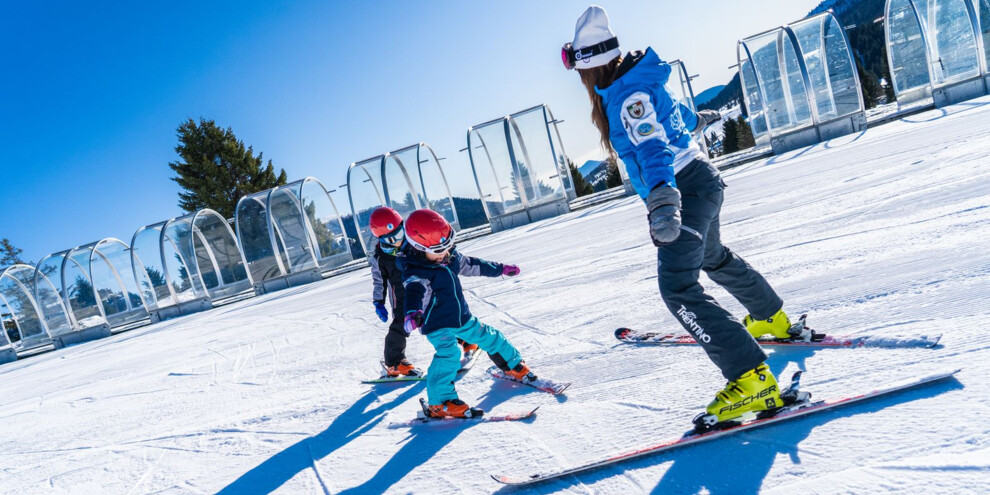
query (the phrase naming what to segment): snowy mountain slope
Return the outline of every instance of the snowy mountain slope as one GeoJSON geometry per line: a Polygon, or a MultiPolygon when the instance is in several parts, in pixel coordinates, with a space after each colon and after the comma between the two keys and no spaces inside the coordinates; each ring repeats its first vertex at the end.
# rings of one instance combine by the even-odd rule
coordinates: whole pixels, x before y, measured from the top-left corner
{"type": "MultiPolygon", "coordinates": [[[[520,264],[524,273],[513,279],[465,279],[468,301],[477,317],[505,331],[537,374],[574,381],[566,396],[557,398],[487,377],[485,358],[457,384],[463,400],[503,413],[542,405],[534,421],[389,430],[387,423],[412,417],[426,391],[423,384],[373,388],[357,382],[376,373],[386,327],[373,315],[368,271],[360,271],[62,350],[0,367],[0,493],[82,494],[101,493],[488,493],[502,489],[487,475],[527,473],[590,459],[677,436],[724,382],[700,349],[618,346],[611,334],[616,325],[679,329],[659,300],[654,249],[648,242],[643,204],[636,198],[627,198],[463,243],[465,253],[520,264]]],[[[990,252],[986,248],[990,233],[990,97],[925,113],[865,132],[726,171],[723,241],[761,270],[782,295],[792,316],[808,311],[813,328],[831,333],[885,335],[944,332],[943,345],[935,349],[786,349],[770,351],[769,364],[782,380],[797,368],[807,368],[803,386],[820,398],[868,390],[878,383],[962,366],[957,380],[537,486],[517,492],[709,493],[881,493],[975,493],[990,484],[990,381],[990,252]]],[[[408,354],[420,367],[428,365],[432,349],[422,336],[413,335],[408,354]]],[[[741,317],[743,309],[722,290],[704,281],[721,303],[741,317]]]]}

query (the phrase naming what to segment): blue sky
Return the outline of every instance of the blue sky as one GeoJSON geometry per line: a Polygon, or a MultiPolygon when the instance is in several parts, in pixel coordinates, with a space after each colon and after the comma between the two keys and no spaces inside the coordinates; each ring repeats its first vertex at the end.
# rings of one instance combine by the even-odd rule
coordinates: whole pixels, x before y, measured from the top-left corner
{"type": "MultiPolygon", "coordinates": [[[[296,179],[314,175],[330,188],[344,183],[347,166],[352,162],[421,141],[431,143],[451,175],[470,177],[464,152],[466,127],[542,103],[548,103],[560,120],[566,151],[577,164],[598,156],[597,135],[588,118],[590,107],[576,74],[561,69],[558,47],[572,38],[574,23],[588,1],[541,2],[509,0],[479,2],[331,1],[267,2],[9,2],[0,8],[0,56],[0,145],[6,154],[0,164],[0,236],[11,238],[29,260],[109,236],[129,241],[139,227],[179,215],[177,188],[167,163],[175,160],[176,127],[187,118],[213,118],[296,179]]],[[[652,45],[664,59],[682,58],[697,78],[696,91],[727,82],[733,73],[736,39],[803,17],[819,0],[697,0],[692,2],[650,1],[603,1],[624,51],[652,45]]]]}

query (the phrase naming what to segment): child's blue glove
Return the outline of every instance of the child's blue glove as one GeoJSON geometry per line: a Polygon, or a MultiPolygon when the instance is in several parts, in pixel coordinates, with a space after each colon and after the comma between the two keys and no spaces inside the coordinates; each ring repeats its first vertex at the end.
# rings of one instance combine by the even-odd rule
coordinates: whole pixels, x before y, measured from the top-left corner
{"type": "Polygon", "coordinates": [[[407,314],[404,319],[404,329],[407,334],[411,334],[413,331],[420,330],[422,326],[423,320],[423,311],[417,310],[407,314]]]}
{"type": "Polygon", "coordinates": [[[374,301],[375,310],[377,315],[383,323],[388,321],[388,312],[383,302],[381,301],[374,301]]]}

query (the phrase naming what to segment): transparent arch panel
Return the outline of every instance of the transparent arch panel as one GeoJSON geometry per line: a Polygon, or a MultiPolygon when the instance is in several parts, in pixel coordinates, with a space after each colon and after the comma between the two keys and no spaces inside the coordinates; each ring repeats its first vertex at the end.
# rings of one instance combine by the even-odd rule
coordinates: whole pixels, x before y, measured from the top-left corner
{"type": "Polygon", "coordinates": [[[385,204],[385,199],[382,187],[382,177],[381,173],[383,156],[379,156],[352,164],[348,170],[348,176],[347,180],[350,206],[356,230],[365,252],[369,252],[376,241],[369,228],[370,215],[377,208],[385,204]]]}
{"type": "Polygon", "coordinates": [[[850,50],[841,27],[832,15],[825,14],[794,23],[792,28],[797,38],[809,76],[820,121],[827,121],[862,111],[858,82],[854,67],[850,57],[850,50]]]}
{"type": "Polygon", "coordinates": [[[165,222],[161,222],[138,230],[132,238],[131,247],[131,258],[132,268],[138,293],[149,310],[153,310],[173,305],[175,301],[169,284],[165,275],[167,270],[163,262],[161,251],[161,232],[165,222]]]}
{"type": "Polygon", "coordinates": [[[236,211],[235,221],[237,226],[237,236],[244,254],[244,259],[255,283],[261,282],[286,275],[281,255],[275,251],[276,247],[281,245],[270,237],[268,223],[267,200],[268,190],[243,197],[239,202],[236,211]]]}
{"type": "Polygon", "coordinates": [[[981,30],[981,36],[983,48],[984,66],[984,70],[990,75],[990,0],[976,0],[975,5],[978,11],[978,17],[981,30]]]}
{"type": "Polygon", "coordinates": [[[166,268],[165,275],[177,303],[196,300],[204,296],[204,290],[200,282],[193,248],[191,219],[173,219],[167,223],[162,232],[161,243],[161,250],[163,262],[166,268]]]}
{"type": "Polygon", "coordinates": [[[312,240],[321,270],[326,270],[337,266],[348,260],[340,257],[350,252],[350,245],[337,206],[322,183],[314,178],[307,178],[301,182],[300,191],[304,214],[312,230],[312,240]]]}
{"type": "Polygon", "coordinates": [[[0,271],[0,315],[3,322],[3,332],[7,338],[0,341],[7,340],[16,347],[23,346],[32,346],[48,339],[48,335],[44,324],[44,320],[32,296],[30,285],[33,279],[34,269],[25,265],[15,265],[0,271]]]}
{"type": "Polygon", "coordinates": [[[384,170],[384,189],[389,206],[396,210],[403,218],[407,217],[411,212],[424,206],[426,201],[422,194],[422,189],[413,181],[416,171],[418,156],[418,145],[386,154],[383,162],[384,170]]]}
{"type": "Polygon", "coordinates": [[[796,129],[812,123],[807,93],[797,56],[796,49],[782,30],[776,30],[745,41],[752,55],[754,69],[758,76],[758,81],[762,85],[764,100],[767,106],[768,125],[772,134],[796,129]]]}
{"type": "Polygon", "coordinates": [[[37,269],[32,272],[33,278],[30,285],[34,299],[44,320],[50,336],[55,337],[72,331],[72,326],[66,311],[60,291],[56,287],[51,278],[41,271],[37,269]]]}
{"type": "Polygon", "coordinates": [[[119,240],[111,239],[92,245],[90,259],[90,276],[109,326],[116,327],[141,320],[148,317],[148,313],[142,301],[134,279],[130,275],[131,263],[130,248],[119,240]]]}
{"type": "Polygon", "coordinates": [[[887,16],[886,21],[888,52],[891,68],[891,74],[895,92],[899,100],[905,95],[930,87],[931,82],[927,59],[928,55],[925,38],[922,32],[922,22],[915,11],[910,0],[889,0],[887,7],[887,16]]]}
{"type": "Polygon", "coordinates": [[[678,60],[670,63],[672,69],[672,73],[668,81],[666,88],[674,100],[680,102],[693,111],[697,111],[695,105],[693,91],[690,82],[690,76],[687,71],[685,64],[678,60]]]}
{"type": "Polygon", "coordinates": [[[248,288],[252,285],[235,236],[226,220],[213,210],[202,210],[193,215],[193,246],[197,266],[202,282],[212,298],[224,297],[248,288]]]}
{"type": "Polygon", "coordinates": [[[354,259],[358,259],[364,256],[363,246],[359,238],[358,232],[353,214],[350,208],[350,199],[348,193],[348,185],[345,183],[328,190],[329,195],[335,206],[336,205],[341,216],[341,222],[348,239],[347,240],[350,246],[351,254],[354,259]]]}
{"type": "Polygon", "coordinates": [[[63,285],[66,294],[67,308],[71,313],[78,327],[84,329],[95,327],[107,323],[100,304],[92,281],[89,274],[90,248],[77,248],[69,253],[63,261],[62,275],[63,285]]]}
{"type": "Polygon", "coordinates": [[[537,107],[511,116],[508,121],[516,163],[526,198],[531,206],[534,206],[558,200],[566,197],[555,153],[551,147],[550,136],[543,107],[537,107]]]}
{"type": "Polygon", "coordinates": [[[298,193],[299,184],[293,184],[273,189],[268,198],[270,215],[276,238],[280,239],[283,250],[283,259],[289,272],[293,273],[317,267],[316,259],[310,239],[310,235],[298,193]]]}
{"type": "Polygon", "coordinates": [[[758,144],[766,144],[769,138],[766,110],[758,80],[753,64],[746,53],[744,45],[740,44],[737,48],[739,57],[740,80],[748,115],[748,122],[758,144]]]}
{"type": "Polygon", "coordinates": [[[469,133],[469,152],[484,206],[490,217],[497,216],[523,210],[520,192],[515,180],[515,175],[509,153],[509,144],[506,138],[504,120],[500,119],[471,129],[469,133]]]}
{"type": "Polygon", "coordinates": [[[933,55],[931,59],[935,85],[945,84],[980,76],[980,53],[976,34],[967,6],[968,0],[936,0],[927,3],[927,25],[932,27],[933,35],[928,36],[933,55]]]}
{"type": "Polygon", "coordinates": [[[459,224],[459,219],[451,195],[446,176],[434,152],[426,144],[421,144],[417,149],[417,155],[418,169],[414,179],[423,193],[424,206],[440,214],[457,229],[461,228],[459,224]]]}

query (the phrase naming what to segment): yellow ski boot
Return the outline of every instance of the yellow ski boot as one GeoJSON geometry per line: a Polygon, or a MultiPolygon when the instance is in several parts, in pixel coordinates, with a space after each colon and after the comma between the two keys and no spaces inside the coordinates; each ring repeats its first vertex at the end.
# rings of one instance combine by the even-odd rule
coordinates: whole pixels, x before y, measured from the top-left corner
{"type": "Polygon", "coordinates": [[[782,309],[766,320],[754,320],[750,315],[746,315],[742,321],[747,330],[753,337],[758,339],[764,335],[769,334],[778,339],[788,339],[794,337],[789,331],[792,325],[786,313],[782,309]]]}
{"type": "Polygon", "coordinates": [[[695,425],[700,430],[709,429],[721,423],[734,420],[747,413],[757,413],[778,408],[784,405],[776,379],[764,363],[752,370],[745,373],[736,380],[728,382],[724,389],[717,394],[707,407],[706,412],[695,418],[695,425]]]}

